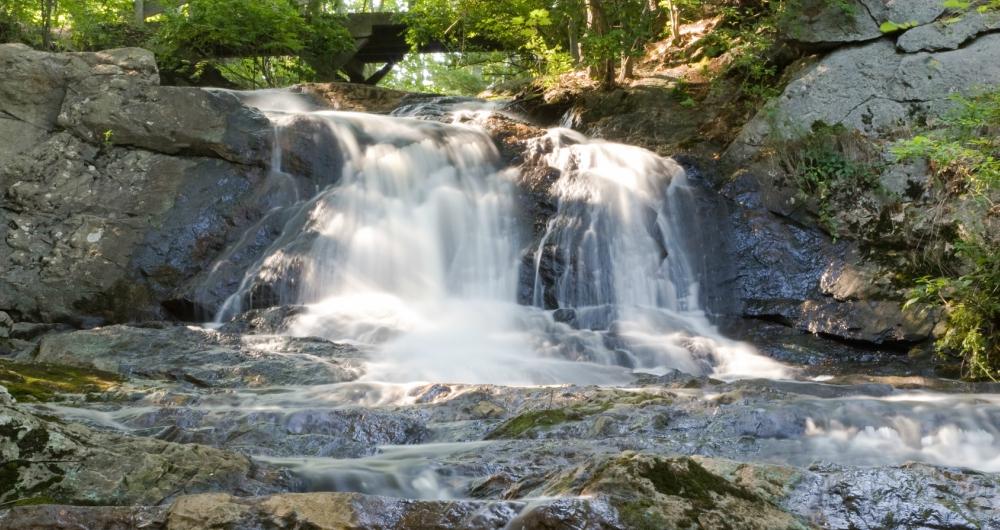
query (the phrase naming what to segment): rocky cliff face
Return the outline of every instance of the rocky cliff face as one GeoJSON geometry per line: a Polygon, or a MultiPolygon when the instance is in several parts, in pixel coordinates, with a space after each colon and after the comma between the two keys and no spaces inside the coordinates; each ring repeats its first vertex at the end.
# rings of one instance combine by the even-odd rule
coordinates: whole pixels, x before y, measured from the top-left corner
{"type": "Polygon", "coordinates": [[[159,303],[187,277],[207,264],[223,247],[234,228],[253,222],[267,206],[268,198],[259,196],[273,132],[263,115],[244,106],[230,93],[160,86],[152,53],[131,48],[98,53],[52,54],[33,51],[21,45],[1,45],[0,50],[0,136],[8,139],[0,149],[0,221],[6,229],[0,252],[0,308],[20,320],[85,322],[90,321],[139,319],[163,314],[159,303]]]}

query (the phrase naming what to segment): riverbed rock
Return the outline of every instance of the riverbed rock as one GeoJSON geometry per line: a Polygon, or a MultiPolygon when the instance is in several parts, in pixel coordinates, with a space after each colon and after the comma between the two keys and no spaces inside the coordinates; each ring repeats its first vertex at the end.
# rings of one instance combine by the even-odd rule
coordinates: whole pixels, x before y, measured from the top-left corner
{"type": "MultiPolygon", "coordinates": [[[[666,459],[646,455],[627,453],[604,461],[598,460],[565,472],[555,479],[555,488],[568,483],[568,492],[586,496],[610,496],[610,504],[616,508],[626,528],[671,528],[692,527],[709,529],[714,528],[783,529],[806,528],[796,518],[786,513],[749,487],[735,484],[709,471],[693,458],[666,459]]],[[[546,490],[555,493],[558,489],[546,490]]]]}
{"type": "Polygon", "coordinates": [[[15,324],[13,320],[6,312],[0,311],[0,339],[5,339],[10,337],[11,332],[14,325],[15,324]]]}
{"type": "Polygon", "coordinates": [[[277,475],[267,475],[247,458],[204,446],[176,444],[148,438],[138,438],[93,430],[78,424],[69,424],[35,415],[15,404],[0,403],[0,455],[5,463],[0,473],[0,503],[6,505],[19,502],[122,505],[135,504],[162,504],[181,494],[208,491],[224,491],[252,494],[274,491],[267,483],[278,480],[277,475]]]}
{"type": "Polygon", "coordinates": [[[0,523],[11,530],[24,530],[38,528],[67,529],[80,527],[110,529],[191,530],[272,528],[276,530],[310,528],[329,530],[423,529],[490,530],[502,528],[576,528],[586,524],[586,528],[609,529],[618,528],[613,511],[600,501],[581,499],[556,499],[530,503],[522,501],[419,501],[346,493],[312,493],[308,494],[284,494],[265,497],[238,497],[221,494],[183,495],[170,508],[140,506],[130,508],[61,506],[55,505],[18,507],[0,515],[0,523]]]}
{"type": "Polygon", "coordinates": [[[361,359],[357,349],[316,338],[298,338],[279,336],[230,334],[194,327],[168,325],[144,328],[119,325],[43,337],[31,361],[63,364],[97,369],[130,376],[181,381],[204,387],[232,387],[295,384],[322,384],[354,380],[361,372],[361,359]]]}

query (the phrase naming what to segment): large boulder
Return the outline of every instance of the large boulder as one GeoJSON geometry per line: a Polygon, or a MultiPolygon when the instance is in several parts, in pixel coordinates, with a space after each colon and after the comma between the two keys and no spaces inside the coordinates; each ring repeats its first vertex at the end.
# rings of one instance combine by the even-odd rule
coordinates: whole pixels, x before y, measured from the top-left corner
{"type": "Polygon", "coordinates": [[[950,97],[956,93],[968,92],[990,86],[1000,85],[1000,62],[993,60],[1000,52],[1000,35],[992,34],[980,37],[963,48],[938,52],[902,53],[890,40],[884,39],[861,46],[839,49],[798,73],[781,94],[746,125],[725,153],[725,160],[732,165],[741,165],[752,158],[771,142],[805,135],[817,121],[830,125],[841,124],[871,137],[879,137],[940,115],[951,108],[950,97]]]}
{"type": "Polygon", "coordinates": [[[981,34],[994,31],[1000,30],[1000,12],[991,10],[982,12],[976,9],[971,9],[957,17],[940,19],[932,23],[918,26],[903,33],[897,40],[897,47],[904,52],[911,53],[926,51],[954,50],[969,42],[981,34]]]}
{"type": "MultiPolygon", "coordinates": [[[[227,245],[243,237],[245,230],[294,193],[277,189],[284,185],[267,176],[274,128],[258,110],[243,106],[234,95],[224,92],[161,86],[152,53],[133,48],[93,53],[55,54],[36,51],[22,45],[0,45],[0,135],[6,140],[0,147],[0,223],[9,228],[0,247],[0,308],[19,320],[85,322],[159,317],[165,313],[160,305],[185,280],[212,264],[227,245]]],[[[243,271],[223,269],[217,279],[222,291],[238,283],[243,271]]],[[[197,308],[179,306],[178,311],[194,319],[197,308]]],[[[253,259],[246,256],[231,256],[238,265],[253,259]]],[[[266,240],[250,248],[251,253],[266,245],[266,240]]],[[[272,236],[267,231],[252,241],[272,236]]]]}
{"type": "Polygon", "coordinates": [[[921,25],[930,23],[940,17],[945,10],[944,2],[940,0],[851,0],[832,2],[828,0],[802,0],[794,4],[788,15],[782,21],[782,29],[791,40],[807,47],[820,48],[875,40],[884,37],[880,25],[887,22],[921,25]]]}

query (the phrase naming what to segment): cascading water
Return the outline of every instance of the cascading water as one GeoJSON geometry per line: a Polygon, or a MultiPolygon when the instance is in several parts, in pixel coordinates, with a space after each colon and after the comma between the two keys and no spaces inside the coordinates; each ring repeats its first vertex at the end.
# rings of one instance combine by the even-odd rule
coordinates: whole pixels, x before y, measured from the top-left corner
{"type": "Polygon", "coordinates": [[[691,211],[692,197],[684,170],[674,162],[637,147],[591,140],[568,129],[553,129],[540,141],[548,143],[547,163],[561,172],[554,188],[559,206],[535,252],[534,305],[572,309],[577,326],[610,331],[606,339],[628,353],[627,363],[642,369],[675,368],[692,373],[711,373],[724,377],[756,376],[781,378],[789,372],[780,364],[755,353],[750,346],[723,338],[708,321],[699,303],[698,280],[690,258],[696,250],[697,220],[691,211]],[[557,271],[547,283],[543,271],[547,266],[557,271]]]}
{"type": "Polygon", "coordinates": [[[306,117],[328,128],[339,145],[315,147],[339,150],[344,162],[331,184],[301,206],[264,259],[254,266],[219,315],[223,319],[238,313],[258,282],[268,282],[280,301],[309,306],[288,331],[297,336],[311,335],[375,346],[366,376],[369,380],[392,382],[427,381],[518,384],[627,382],[629,368],[655,372],[671,368],[726,377],[757,376],[782,377],[786,373],[782,365],[755,354],[749,346],[726,340],[709,324],[698,303],[697,284],[684,242],[686,179],[678,164],[638,148],[589,140],[567,130],[553,130],[545,139],[554,145],[546,160],[562,174],[554,188],[559,208],[537,250],[533,308],[516,304],[520,242],[513,170],[502,170],[494,143],[480,127],[338,112],[288,113],[286,103],[271,117],[278,122],[306,117]],[[576,311],[573,325],[555,321],[542,309],[550,298],[552,307],[576,311]],[[553,285],[543,285],[541,268],[547,258],[562,268],[553,285]]]}

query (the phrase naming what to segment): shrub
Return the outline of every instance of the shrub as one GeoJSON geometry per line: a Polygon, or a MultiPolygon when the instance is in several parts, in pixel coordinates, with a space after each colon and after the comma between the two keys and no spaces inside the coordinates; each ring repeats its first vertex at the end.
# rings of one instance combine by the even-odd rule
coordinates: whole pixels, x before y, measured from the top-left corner
{"type": "Polygon", "coordinates": [[[918,279],[908,306],[918,302],[935,304],[944,308],[946,315],[946,330],[937,343],[940,355],[961,357],[962,377],[997,380],[1000,375],[1000,232],[1000,132],[1000,90],[967,98],[955,97],[956,109],[934,130],[897,144],[893,152],[902,159],[922,157],[929,161],[940,200],[955,202],[968,212],[950,242],[954,250],[954,265],[918,279]]]}
{"type": "MultiPolygon", "coordinates": [[[[836,238],[847,229],[838,213],[860,206],[868,209],[877,210],[877,205],[870,206],[859,202],[867,196],[884,194],[879,178],[881,170],[877,161],[877,153],[869,142],[854,131],[849,131],[842,125],[830,125],[816,121],[808,133],[797,138],[786,140],[773,148],[780,166],[789,177],[796,192],[796,201],[814,207],[821,226],[836,238]]],[[[872,210],[871,215],[875,216],[877,212],[872,210]]]]}

